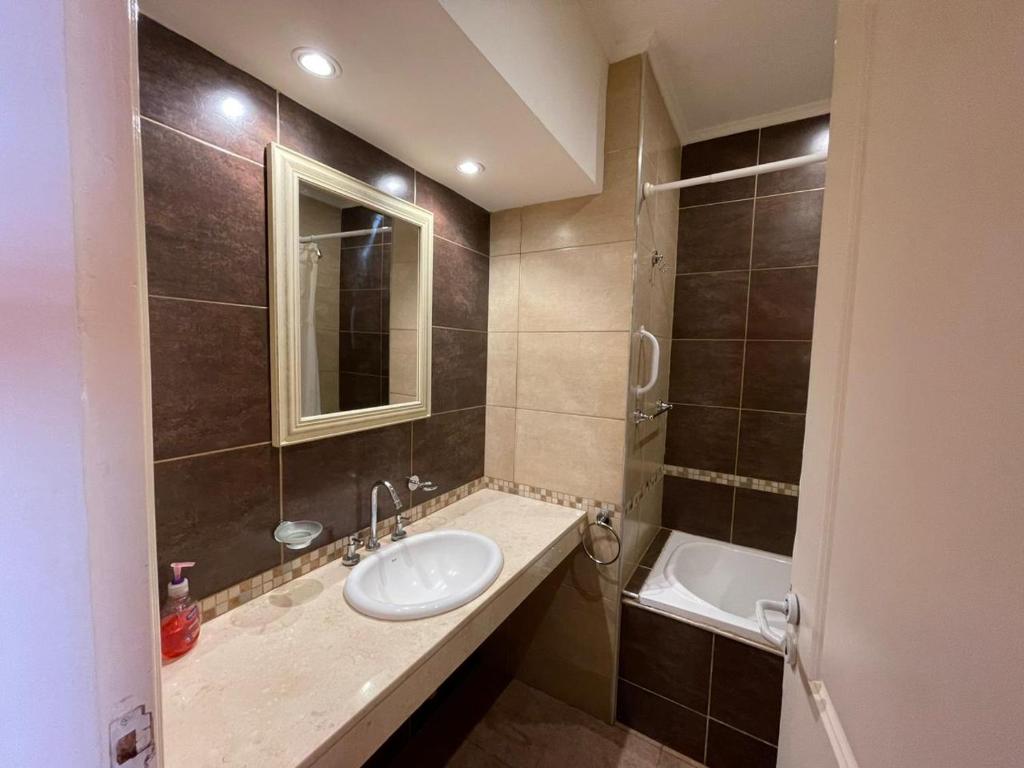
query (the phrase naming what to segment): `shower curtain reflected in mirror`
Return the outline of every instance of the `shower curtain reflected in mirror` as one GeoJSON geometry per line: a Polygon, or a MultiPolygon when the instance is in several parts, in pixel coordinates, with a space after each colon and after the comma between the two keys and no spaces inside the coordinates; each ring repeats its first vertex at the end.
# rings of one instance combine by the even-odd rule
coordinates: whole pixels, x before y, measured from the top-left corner
{"type": "Polygon", "coordinates": [[[316,294],[320,253],[319,245],[312,243],[300,243],[299,248],[300,272],[300,358],[301,412],[302,416],[312,416],[321,414],[320,386],[316,330],[316,294]]]}

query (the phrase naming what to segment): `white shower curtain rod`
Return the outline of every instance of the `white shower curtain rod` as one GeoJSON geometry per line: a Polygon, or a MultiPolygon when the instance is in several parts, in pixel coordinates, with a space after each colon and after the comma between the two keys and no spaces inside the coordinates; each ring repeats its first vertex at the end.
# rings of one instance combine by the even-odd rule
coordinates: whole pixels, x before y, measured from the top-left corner
{"type": "Polygon", "coordinates": [[[828,155],[827,151],[820,152],[763,164],[655,185],[648,182],[643,185],[643,197],[646,198],[654,193],[747,177],[794,168],[826,160],[828,155]]]}
{"type": "Polygon", "coordinates": [[[372,228],[342,232],[328,233],[299,237],[299,243],[310,243],[322,240],[345,238],[374,234],[380,232],[388,232],[392,230],[392,226],[383,226],[385,227],[372,228]]]}

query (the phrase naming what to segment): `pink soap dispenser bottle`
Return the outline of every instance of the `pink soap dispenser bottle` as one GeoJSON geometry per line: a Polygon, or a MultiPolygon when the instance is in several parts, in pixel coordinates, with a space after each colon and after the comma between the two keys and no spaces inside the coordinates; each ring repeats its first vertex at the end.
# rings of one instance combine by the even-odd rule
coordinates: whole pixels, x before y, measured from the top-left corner
{"type": "Polygon", "coordinates": [[[199,638],[201,618],[199,606],[189,595],[189,582],[182,574],[182,569],[194,566],[195,562],[171,562],[173,577],[167,588],[167,599],[161,611],[161,645],[162,655],[167,659],[176,659],[193,648],[199,638]]]}

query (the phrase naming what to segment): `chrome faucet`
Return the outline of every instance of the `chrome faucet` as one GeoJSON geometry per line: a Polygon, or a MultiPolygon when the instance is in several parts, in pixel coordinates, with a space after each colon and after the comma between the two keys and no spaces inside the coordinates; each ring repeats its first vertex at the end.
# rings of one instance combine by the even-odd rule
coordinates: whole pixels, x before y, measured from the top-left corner
{"type": "Polygon", "coordinates": [[[378,490],[382,487],[386,488],[390,493],[396,512],[402,509],[402,504],[395,488],[388,480],[379,480],[374,483],[371,492],[371,524],[370,535],[365,546],[366,550],[371,551],[379,549],[380,543],[377,534],[378,512],[378,490]]]}

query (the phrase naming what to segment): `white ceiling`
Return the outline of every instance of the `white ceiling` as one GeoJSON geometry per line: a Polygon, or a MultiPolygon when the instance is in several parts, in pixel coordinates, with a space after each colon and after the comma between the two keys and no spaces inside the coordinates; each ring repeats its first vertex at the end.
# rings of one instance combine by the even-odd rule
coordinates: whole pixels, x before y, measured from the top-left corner
{"type": "Polygon", "coordinates": [[[690,141],[826,111],[831,84],[835,0],[545,0],[207,0],[141,0],[143,12],[305,105],[490,210],[590,194],[601,189],[605,73],[601,58],[613,61],[647,50],[680,137],[690,141]],[[297,69],[290,52],[301,45],[322,49],[340,60],[344,73],[336,80],[319,80],[297,69]],[[482,161],[488,170],[479,177],[463,177],[454,168],[465,157],[482,161]]]}
{"type": "Polygon", "coordinates": [[[825,112],[831,89],[836,0],[579,0],[611,62],[647,50],[679,135],[687,142],[825,112]]]}
{"type": "MultiPolygon", "coordinates": [[[[490,210],[595,193],[601,188],[600,162],[580,165],[561,140],[495,68],[436,0],[141,0],[142,12],[299,102],[490,210]],[[291,51],[301,45],[323,50],[338,59],[344,72],[336,80],[321,80],[304,73],[292,62],[291,51]],[[466,157],[484,162],[487,171],[479,177],[464,177],[454,169],[466,157]]],[[[604,72],[602,67],[592,128],[602,131],[604,72]]],[[[604,141],[600,132],[593,143],[599,149],[604,141]]],[[[582,13],[572,7],[586,27],[582,13]]]]}

